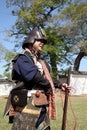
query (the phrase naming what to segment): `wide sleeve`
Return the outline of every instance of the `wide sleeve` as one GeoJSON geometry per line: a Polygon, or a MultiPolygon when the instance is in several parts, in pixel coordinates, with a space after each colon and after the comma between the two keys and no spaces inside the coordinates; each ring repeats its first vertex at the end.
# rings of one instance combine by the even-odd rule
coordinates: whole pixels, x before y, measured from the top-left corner
{"type": "Polygon", "coordinates": [[[29,60],[26,56],[22,55],[17,59],[17,60],[15,64],[14,69],[21,77],[22,79],[28,82],[33,79],[33,78],[36,74],[38,70],[37,66],[30,61],[29,60]]]}
{"type": "Polygon", "coordinates": [[[49,82],[46,78],[45,79],[43,74],[42,76],[38,69],[36,65],[30,61],[29,60],[26,56],[22,55],[24,56],[20,56],[17,60],[15,64],[14,69],[18,74],[19,75],[22,77],[20,78],[26,82],[32,82],[37,85],[41,87],[46,91],[50,90],[50,93],[52,91],[51,88],[51,86],[49,82]]]}

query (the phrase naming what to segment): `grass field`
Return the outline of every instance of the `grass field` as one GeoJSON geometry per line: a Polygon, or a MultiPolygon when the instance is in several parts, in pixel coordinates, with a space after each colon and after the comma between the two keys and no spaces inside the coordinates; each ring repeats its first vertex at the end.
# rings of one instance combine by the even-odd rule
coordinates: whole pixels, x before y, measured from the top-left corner
{"type": "MultiPolygon", "coordinates": [[[[66,123],[66,130],[73,130],[74,124],[75,124],[75,120],[73,115],[73,111],[74,111],[76,118],[76,126],[75,130],[87,130],[87,95],[83,95],[81,96],[70,96],[70,100],[68,100],[67,118],[67,122],[69,123],[66,123]],[[72,106],[72,110],[71,107],[70,102],[71,101],[72,106]]],[[[62,100],[59,92],[55,95],[57,96],[56,100],[57,110],[57,120],[55,121],[51,121],[51,126],[52,130],[61,130],[62,122],[63,109],[62,106],[62,100]]],[[[8,115],[7,117],[3,117],[3,114],[5,106],[7,99],[3,97],[0,97],[0,130],[11,130],[11,124],[8,124],[8,115]]],[[[64,95],[63,98],[64,100],[64,95]]]]}

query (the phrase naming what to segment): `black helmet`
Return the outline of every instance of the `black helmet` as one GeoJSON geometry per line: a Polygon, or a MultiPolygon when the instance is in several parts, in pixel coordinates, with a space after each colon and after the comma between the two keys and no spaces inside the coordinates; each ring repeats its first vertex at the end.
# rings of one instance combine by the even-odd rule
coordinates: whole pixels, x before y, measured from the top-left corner
{"type": "Polygon", "coordinates": [[[23,50],[29,43],[32,44],[36,41],[34,40],[43,40],[43,43],[46,44],[47,42],[45,32],[42,30],[38,31],[40,30],[32,30],[28,35],[28,36],[24,41],[22,45],[23,50]]]}

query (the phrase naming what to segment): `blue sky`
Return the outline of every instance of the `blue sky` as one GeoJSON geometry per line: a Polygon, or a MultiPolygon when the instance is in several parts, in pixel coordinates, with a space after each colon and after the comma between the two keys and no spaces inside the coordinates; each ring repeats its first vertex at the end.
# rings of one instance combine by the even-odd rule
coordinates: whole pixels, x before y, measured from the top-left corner
{"type": "Polygon", "coordinates": [[[11,12],[12,8],[6,8],[6,5],[5,0],[0,0],[0,40],[1,38],[0,43],[2,43],[7,49],[8,47],[8,49],[13,47],[13,45],[10,45],[9,41],[5,41],[7,36],[6,35],[5,30],[9,30],[12,26],[13,25],[14,25],[16,18],[16,17],[11,15],[11,12]]]}
{"type": "MultiPolygon", "coordinates": [[[[16,17],[11,15],[11,12],[12,8],[6,8],[6,5],[5,0],[0,0],[0,44],[1,44],[6,48],[10,50],[12,50],[14,45],[14,41],[13,43],[11,38],[9,39],[7,39],[7,36],[5,30],[7,30],[11,29],[12,25],[14,25],[15,21],[16,21],[16,17]]],[[[3,66],[5,63],[3,59],[1,59],[0,62],[0,74],[3,74],[4,69],[3,66]]]]}
{"type": "MultiPolygon", "coordinates": [[[[14,41],[13,43],[11,37],[8,42],[8,40],[6,40],[6,35],[4,31],[7,30],[11,29],[12,25],[14,25],[16,20],[16,16],[12,16],[11,13],[12,7],[8,8],[6,8],[6,5],[5,0],[0,0],[0,43],[3,44],[3,47],[4,45],[7,49],[12,50],[12,49],[14,45],[14,41]]],[[[83,71],[87,71],[87,58],[86,58],[82,60],[80,65],[80,69],[78,70],[83,71]]],[[[4,70],[3,65],[4,64],[6,63],[3,61],[3,58],[1,63],[1,60],[0,63],[0,74],[2,74],[4,70]]],[[[60,69],[60,66],[59,67],[60,69]]]]}

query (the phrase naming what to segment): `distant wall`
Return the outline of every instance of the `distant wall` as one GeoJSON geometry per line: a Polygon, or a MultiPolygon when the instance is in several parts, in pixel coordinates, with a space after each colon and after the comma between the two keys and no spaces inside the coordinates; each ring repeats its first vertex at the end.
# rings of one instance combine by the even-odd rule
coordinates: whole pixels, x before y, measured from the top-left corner
{"type": "Polygon", "coordinates": [[[7,95],[9,95],[9,93],[13,86],[13,83],[12,82],[8,80],[0,79],[0,96],[7,95]]]}
{"type": "MultiPolygon", "coordinates": [[[[87,94],[87,72],[77,72],[79,73],[75,72],[71,72],[70,77],[70,86],[72,87],[71,94],[72,95],[76,95],[87,94]]],[[[61,82],[67,82],[67,76],[62,75],[64,76],[60,75],[59,78],[61,82]]]]}
{"type": "Polygon", "coordinates": [[[77,73],[72,73],[70,77],[70,84],[74,89],[75,90],[72,89],[71,93],[72,95],[76,95],[87,94],[87,74],[85,73],[79,73],[75,74],[77,73]]]}

